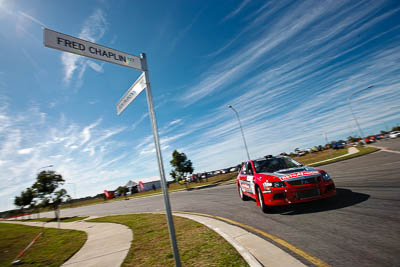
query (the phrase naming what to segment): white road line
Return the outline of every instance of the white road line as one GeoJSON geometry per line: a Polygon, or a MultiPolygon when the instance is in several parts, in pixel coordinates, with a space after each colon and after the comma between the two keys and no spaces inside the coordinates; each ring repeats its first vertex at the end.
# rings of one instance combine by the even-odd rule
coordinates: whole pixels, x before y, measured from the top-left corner
{"type": "Polygon", "coordinates": [[[400,154],[400,151],[396,151],[387,149],[381,149],[381,151],[386,152],[395,153],[400,154]]]}

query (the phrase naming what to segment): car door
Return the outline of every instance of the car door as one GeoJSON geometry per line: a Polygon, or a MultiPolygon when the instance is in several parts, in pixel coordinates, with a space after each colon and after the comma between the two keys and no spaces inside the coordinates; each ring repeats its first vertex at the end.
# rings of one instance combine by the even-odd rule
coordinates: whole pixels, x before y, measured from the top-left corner
{"type": "Polygon", "coordinates": [[[248,193],[252,193],[251,185],[248,179],[248,162],[245,162],[243,166],[240,173],[240,185],[242,189],[243,192],[248,193]]]}
{"type": "Polygon", "coordinates": [[[247,173],[246,179],[249,185],[250,189],[250,191],[248,191],[252,194],[255,194],[255,189],[254,178],[254,174],[253,167],[251,163],[251,162],[246,163],[248,164],[246,169],[246,173],[247,173]]]}

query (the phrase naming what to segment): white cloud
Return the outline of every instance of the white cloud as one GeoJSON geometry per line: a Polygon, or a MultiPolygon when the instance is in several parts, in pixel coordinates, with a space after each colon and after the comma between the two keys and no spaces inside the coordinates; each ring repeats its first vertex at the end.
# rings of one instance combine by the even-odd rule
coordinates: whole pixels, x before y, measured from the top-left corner
{"type": "Polygon", "coordinates": [[[24,148],[26,149],[22,149],[18,150],[18,151],[17,153],[21,155],[25,155],[30,154],[33,152],[33,148],[24,148]]]}
{"type": "Polygon", "coordinates": [[[90,140],[91,136],[90,130],[100,124],[102,120],[100,119],[94,123],[84,128],[81,133],[81,137],[82,141],[81,140],[80,146],[81,146],[86,143],[90,140]]]}
{"type": "Polygon", "coordinates": [[[291,10],[292,15],[284,16],[274,26],[268,25],[268,28],[261,33],[258,38],[244,46],[226,58],[209,67],[209,69],[198,83],[191,87],[189,91],[181,99],[187,106],[209,95],[215,91],[220,90],[238,80],[249,72],[250,68],[256,68],[265,63],[262,60],[269,52],[299,33],[315,21],[321,18],[325,12],[331,12],[333,7],[325,3],[319,5],[311,4],[307,2],[303,2],[291,10]]]}
{"type": "Polygon", "coordinates": [[[98,64],[90,60],[87,60],[87,66],[88,64],[90,68],[91,67],[94,71],[102,73],[104,71],[103,66],[103,64],[98,64]]]}
{"type": "Polygon", "coordinates": [[[63,52],[61,56],[61,60],[64,68],[64,82],[67,84],[69,84],[73,74],[78,67],[77,65],[79,64],[78,61],[80,59],[79,56],[74,54],[63,52]]]}
{"type": "Polygon", "coordinates": [[[234,10],[222,19],[222,22],[226,21],[234,17],[243,9],[250,3],[250,0],[243,0],[239,6],[234,10]]]}
{"type": "MultiPolygon", "coordinates": [[[[125,163],[131,159],[132,155],[128,155],[122,150],[127,146],[124,142],[114,138],[118,134],[122,133],[127,127],[103,127],[101,118],[88,125],[81,125],[71,122],[64,116],[54,122],[55,118],[48,118],[53,122],[48,124],[41,123],[41,110],[36,104],[30,112],[12,113],[5,109],[0,110],[0,120],[7,123],[1,124],[0,131],[0,164],[3,171],[0,175],[0,183],[4,185],[0,190],[0,195],[11,199],[33,183],[38,170],[43,166],[53,165],[55,170],[63,175],[67,182],[73,182],[77,184],[81,195],[97,194],[105,190],[103,181],[123,184],[131,173],[131,166],[125,163]]],[[[13,208],[10,201],[7,206],[0,209],[13,208]]]]}
{"type": "Polygon", "coordinates": [[[175,35],[170,44],[170,50],[173,50],[175,47],[184,37],[190,30],[196,22],[200,16],[202,14],[203,10],[200,10],[192,20],[191,23],[187,24],[184,29],[183,29],[175,35]]]}
{"type": "Polygon", "coordinates": [[[183,120],[179,119],[177,119],[169,123],[169,126],[171,126],[179,123],[183,120]]]}
{"type": "Polygon", "coordinates": [[[314,2],[310,1],[284,8],[285,4],[268,6],[266,17],[263,12],[256,13],[242,31],[248,31],[236,41],[247,43],[212,65],[180,100],[187,105],[196,102],[203,104],[216,98],[227,101],[183,128],[191,135],[176,141],[175,146],[179,146],[192,160],[197,170],[209,170],[231,166],[247,158],[235,115],[225,107],[230,103],[239,111],[251,156],[255,157],[292,151],[296,147],[305,148],[324,143],[324,131],[328,134],[329,140],[345,139],[357,131],[346,102],[346,97],[353,92],[374,84],[372,89],[354,97],[354,110],[365,133],[370,135],[375,127],[383,129],[384,123],[396,121],[400,116],[393,107],[400,100],[398,70],[400,55],[398,50],[399,38],[394,37],[392,42],[382,42],[379,47],[369,48],[382,38],[387,38],[399,30],[399,26],[394,25],[373,35],[370,30],[380,26],[387,18],[394,17],[400,10],[391,9],[376,16],[376,10],[381,9],[382,3],[377,2],[367,5],[360,3],[353,5],[343,2],[314,2]],[[280,12],[279,17],[273,12],[280,12]]]}
{"type": "MultiPolygon", "coordinates": [[[[88,64],[93,70],[98,72],[102,72],[103,70],[102,66],[92,61],[84,59],[83,57],[74,54],[63,52],[61,56],[61,60],[64,68],[64,82],[69,85],[73,75],[75,71],[79,70],[78,81],[78,88],[82,83],[82,78],[88,64]]],[[[78,36],[79,38],[93,42],[95,42],[103,37],[107,28],[107,23],[104,12],[100,9],[96,9],[91,16],[86,19],[80,32],[78,36]]]]}
{"type": "Polygon", "coordinates": [[[35,23],[45,28],[48,28],[45,24],[38,19],[24,12],[20,11],[18,11],[19,14],[35,23]]]}

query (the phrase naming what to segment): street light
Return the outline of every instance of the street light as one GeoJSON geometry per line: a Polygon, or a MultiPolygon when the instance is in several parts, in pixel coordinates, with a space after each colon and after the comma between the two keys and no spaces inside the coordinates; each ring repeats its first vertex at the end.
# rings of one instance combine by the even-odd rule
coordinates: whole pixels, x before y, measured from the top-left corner
{"type": "Polygon", "coordinates": [[[348,104],[353,117],[355,121],[361,136],[361,139],[364,140],[364,135],[362,131],[358,121],[355,115],[351,106],[351,102],[350,100],[353,95],[362,91],[369,89],[373,87],[373,85],[371,85],[366,88],[359,90],[355,92],[354,92],[347,97],[347,104],[348,104]]]}
{"type": "Polygon", "coordinates": [[[241,123],[238,112],[234,109],[232,105],[228,105],[228,108],[232,109],[232,111],[234,111],[238,120],[242,136],[244,144],[247,154],[248,160],[250,160],[250,157],[248,149],[246,142],[245,137],[241,123]]]}

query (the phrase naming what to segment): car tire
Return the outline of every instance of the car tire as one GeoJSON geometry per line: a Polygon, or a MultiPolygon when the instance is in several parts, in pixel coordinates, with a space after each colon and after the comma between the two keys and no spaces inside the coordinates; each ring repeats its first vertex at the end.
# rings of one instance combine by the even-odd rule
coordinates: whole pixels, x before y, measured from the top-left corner
{"type": "Polygon", "coordinates": [[[238,190],[239,196],[242,201],[248,201],[250,198],[248,196],[244,195],[244,194],[240,185],[238,183],[238,190]]]}
{"type": "Polygon", "coordinates": [[[257,192],[260,205],[261,210],[265,213],[267,213],[269,210],[267,206],[266,204],[265,206],[265,204],[261,190],[258,186],[257,188],[257,192]]]}

